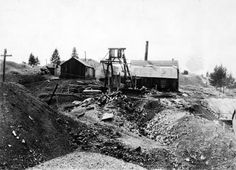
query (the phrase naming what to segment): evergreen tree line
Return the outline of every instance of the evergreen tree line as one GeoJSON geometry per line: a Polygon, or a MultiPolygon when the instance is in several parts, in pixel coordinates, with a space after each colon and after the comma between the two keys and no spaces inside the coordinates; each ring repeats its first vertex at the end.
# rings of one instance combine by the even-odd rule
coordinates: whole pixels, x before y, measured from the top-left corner
{"type": "MultiPolygon", "coordinates": [[[[51,64],[52,64],[56,67],[58,67],[61,63],[60,57],[59,53],[57,49],[55,49],[50,59],[51,64]]],[[[36,57],[31,53],[29,57],[28,64],[32,66],[36,66],[40,64],[40,62],[38,58],[39,57],[36,57]]],[[[74,47],[72,51],[71,57],[75,58],[79,58],[78,55],[76,48],[74,47]]]]}
{"type": "Polygon", "coordinates": [[[32,66],[36,66],[40,64],[40,62],[38,58],[39,57],[36,57],[31,53],[29,57],[28,64],[32,66]]]}

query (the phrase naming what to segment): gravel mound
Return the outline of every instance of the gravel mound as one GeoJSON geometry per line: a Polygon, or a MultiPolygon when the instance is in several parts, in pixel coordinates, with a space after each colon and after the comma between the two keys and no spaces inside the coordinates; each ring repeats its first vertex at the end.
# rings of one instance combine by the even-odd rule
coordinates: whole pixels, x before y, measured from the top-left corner
{"type": "Polygon", "coordinates": [[[30,168],[30,170],[34,170],[43,169],[45,170],[50,169],[62,169],[81,170],[94,169],[113,170],[124,170],[122,169],[131,170],[142,170],[146,169],[137,165],[135,165],[131,163],[127,163],[121,160],[108,156],[97,153],[85,152],[75,152],[65,156],[54,159],[39,165],[33,168],[30,168]]]}
{"type": "Polygon", "coordinates": [[[55,112],[47,105],[34,97],[20,85],[13,83],[0,83],[0,133],[1,138],[0,143],[0,169],[21,169],[35,165],[46,160],[48,160],[67,153],[72,150],[68,139],[69,137],[65,131],[61,124],[58,123],[58,119],[60,119],[60,115],[55,112]]]}

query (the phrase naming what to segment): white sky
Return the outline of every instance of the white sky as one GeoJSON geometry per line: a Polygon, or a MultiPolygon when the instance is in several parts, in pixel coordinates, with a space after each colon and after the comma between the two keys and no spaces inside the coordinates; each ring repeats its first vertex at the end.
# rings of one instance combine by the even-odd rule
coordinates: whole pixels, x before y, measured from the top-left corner
{"type": "Polygon", "coordinates": [[[17,62],[28,61],[29,54],[32,53],[40,58],[41,64],[46,64],[46,58],[48,62],[55,48],[58,48],[62,61],[70,58],[73,46],[77,48],[80,57],[84,57],[85,50],[88,58],[92,58],[98,61],[104,57],[109,47],[126,47],[126,57],[129,59],[144,59],[145,40],[149,40],[149,60],[162,60],[174,58],[179,60],[181,69],[186,68],[199,73],[207,71],[212,71],[215,65],[223,64],[236,76],[236,36],[236,0],[0,0],[0,52],[7,48],[9,53],[14,55],[7,60],[12,60],[17,62]],[[195,69],[194,66],[200,66],[195,69]]]}

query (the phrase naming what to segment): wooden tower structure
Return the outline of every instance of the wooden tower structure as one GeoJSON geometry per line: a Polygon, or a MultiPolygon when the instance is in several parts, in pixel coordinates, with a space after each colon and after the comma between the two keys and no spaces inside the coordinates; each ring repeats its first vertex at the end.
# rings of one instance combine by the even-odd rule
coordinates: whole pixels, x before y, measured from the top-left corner
{"type": "Polygon", "coordinates": [[[108,58],[104,60],[101,60],[101,64],[102,62],[105,78],[105,87],[108,87],[110,90],[115,88],[115,87],[119,88],[120,86],[121,85],[116,83],[124,83],[126,89],[127,88],[132,87],[133,89],[133,82],[132,77],[130,73],[129,69],[125,55],[125,49],[127,48],[108,48],[109,52],[108,53],[108,58]],[[114,72],[114,64],[120,64],[122,69],[122,72],[125,74],[123,75],[115,75],[114,72]]]}

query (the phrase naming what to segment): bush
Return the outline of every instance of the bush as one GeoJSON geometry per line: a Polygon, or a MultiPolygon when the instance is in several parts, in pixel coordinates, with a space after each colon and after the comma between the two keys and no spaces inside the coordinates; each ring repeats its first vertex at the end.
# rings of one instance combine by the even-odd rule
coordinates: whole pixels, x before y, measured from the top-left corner
{"type": "Polygon", "coordinates": [[[188,75],[188,71],[186,70],[183,70],[185,71],[181,74],[185,75],[188,75]]]}

